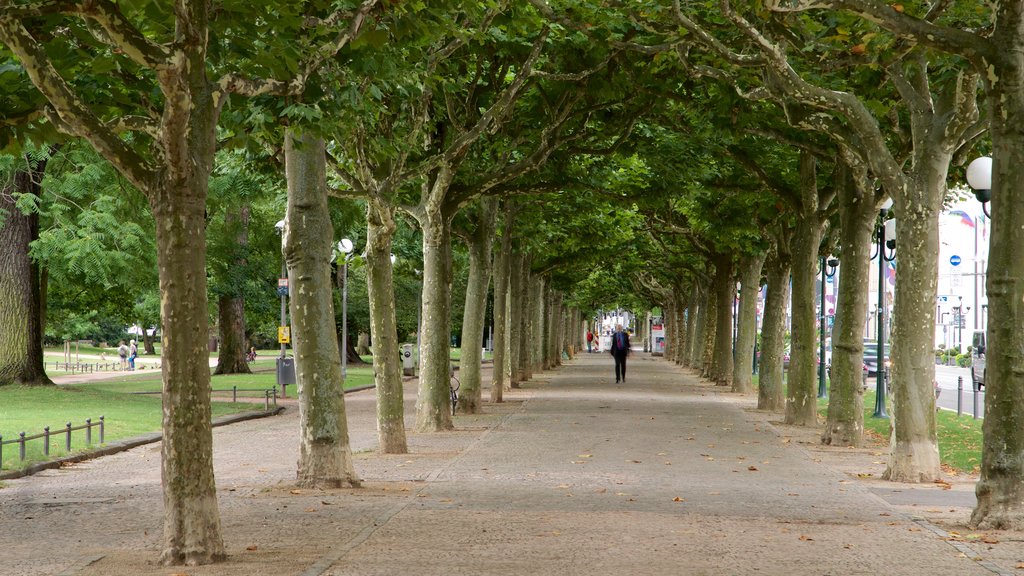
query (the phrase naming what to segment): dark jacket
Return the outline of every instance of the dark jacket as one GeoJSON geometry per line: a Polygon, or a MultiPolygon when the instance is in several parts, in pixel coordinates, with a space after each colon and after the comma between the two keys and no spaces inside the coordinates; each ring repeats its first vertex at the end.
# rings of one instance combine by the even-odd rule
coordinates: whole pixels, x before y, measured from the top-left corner
{"type": "Polygon", "coordinates": [[[623,330],[621,333],[624,340],[624,346],[620,347],[619,344],[619,332],[614,333],[612,334],[611,345],[609,349],[610,353],[614,355],[618,353],[627,354],[630,352],[630,341],[628,332],[623,330]]]}

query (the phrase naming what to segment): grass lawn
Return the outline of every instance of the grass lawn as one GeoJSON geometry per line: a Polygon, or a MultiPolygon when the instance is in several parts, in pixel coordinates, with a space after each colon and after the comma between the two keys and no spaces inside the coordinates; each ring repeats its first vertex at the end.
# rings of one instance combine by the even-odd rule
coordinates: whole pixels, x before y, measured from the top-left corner
{"type": "MultiPolygon", "coordinates": [[[[22,430],[29,436],[42,433],[44,427],[49,426],[52,434],[62,431],[67,421],[74,426],[84,425],[87,417],[98,423],[100,415],[105,416],[105,441],[111,441],[160,430],[162,414],[160,395],[131,395],[104,390],[90,384],[78,386],[44,387],[30,387],[12,386],[0,388],[0,433],[6,441],[15,439],[22,430]]],[[[2,469],[10,469],[46,459],[43,453],[43,439],[26,442],[26,461],[20,462],[17,444],[3,446],[2,469]]],[[[213,417],[262,408],[263,404],[219,402],[212,403],[213,417]]],[[[64,434],[51,437],[51,457],[64,455],[64,434]]],[[[72,432],[72,453],[85,448],[85,430],[72,432]]],[[[93,442],[98,443],[99,429],[93,427],[93,442]]]]}
{"type": "MultiPolygon", "coordinates": [[[[965,473],[975,473],[979,470],[982,447],[982,420],[976,420],[970,416],[957,416],[955,412],[940,409],[936,414],[936,430],[941,462],[944,467],[965,473]]],[[[874,402],[865,401],[864,418],[865,432],[879,436],[886,444],[890,435],[890,419],[873,418],[874,402]]],[[[826,418],[827,399],[818,399],[819,414],[822,418],[826,418]]]]}

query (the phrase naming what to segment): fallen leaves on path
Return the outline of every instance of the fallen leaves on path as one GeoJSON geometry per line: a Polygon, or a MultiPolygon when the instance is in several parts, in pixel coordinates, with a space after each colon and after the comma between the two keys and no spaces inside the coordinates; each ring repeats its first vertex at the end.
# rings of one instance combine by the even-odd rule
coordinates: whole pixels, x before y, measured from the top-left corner
{"type": "Polygon", "coordinates": [[[799,538],[799,540],[804,541],[811,541],[815,540],[811,537],[806,535],[800,535],[799,538]]]}
{"type": "Polygon", "coordinates": [[[750,465],[752,466],[748,466],[747,470],[750,471],[758,471],[758,469],[756,466],[750,465]]]}

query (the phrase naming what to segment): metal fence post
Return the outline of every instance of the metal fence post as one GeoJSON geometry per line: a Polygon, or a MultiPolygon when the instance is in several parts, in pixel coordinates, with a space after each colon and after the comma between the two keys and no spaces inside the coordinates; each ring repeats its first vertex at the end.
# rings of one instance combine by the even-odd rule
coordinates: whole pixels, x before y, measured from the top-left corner
{"type": "Polygon", "coordinates": [[[19,432],[19,450],[20,460],[24,461],[26,456],[25,445],[25,432],[19,432]]]}
{"type": "Polygon", "coordinates": [[[974,387],[973,392],[973,418],[978,420],[978,411],[979,391],[977,387],[974,387]]]}
{"type": "Polygon", "coordinates": [[[71,422],[66,422],[66,434],[65,445],[66,451],[70,452],[71,448],[71,435],[72,429],[71,431],[72,426],[71,422]]]}
{"type": "Polygon", "coordinates": [[[272,389],[273,399],[273,403],[276,408],[277,405],[277,400],[278,396],[277,395],[277,391],[276,387],[272,389]]]}
{"type": "Polygon", "coordinates": [[[45,426],[44,429],[44,455],[49,456],[50,450],[50,426],[45,426]]]}
{"type": "Polygon", "coordinates": [[[963,377],[958,375],[958,384],[957,413],[958,417],[962,415],[962,403],[963,381],[963,377]]]}
{"type": "Polygon", "coordinates": [[[91,431],[92,427],[91,418],[86,418],[86,445],[91,447],[92,441],[92,435],[91,431]]]}
{"type": "Polygon", "coordinates": [[[100,445],[104,444],[105,426],[105,416],[101,415],[100,418],[99,428],[100,434],[100,445]]]}
{"type": "Polygon", "coordinates": [[[237,385],[233,385],[232,390],[232,401],[233,403],[237,403],[237,385]]]}

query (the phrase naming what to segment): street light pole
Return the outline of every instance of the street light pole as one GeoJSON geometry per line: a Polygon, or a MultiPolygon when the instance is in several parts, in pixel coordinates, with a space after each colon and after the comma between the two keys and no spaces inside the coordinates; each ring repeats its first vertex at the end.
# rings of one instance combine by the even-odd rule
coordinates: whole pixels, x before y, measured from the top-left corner
{"type": "Polygon", "coordinates": [[[338,251],[343,254],[342,263],[342,348],[341,352],[342,374],[342,380],[345,381],[347,377],[347,267],[353,248],[353,244],[350,239],[345,238],[338,242],[337,247],[338,251]]]}
{"type": "Polygon", "coordinates": [[[825,359],[826,325],[826,316],[825,311],[826,303],[826,299],[825,295],[827,278],[831,278],[834,276],[839,263],[838,259],[822,257],[821,264],[820,324],[819,374],[818,398],[824,398],[827,396],[825,359]]]}
{"type": "Polygon", "coordinates": [[[886,402],[885,329],[886,306],[884,297],[885,267],[887,261],[892,261],[895,257],[894,249],[896,244],[893,238],[892,257],[886,257],[887,239],[885,218],[893,203],[890,198],[882,206],[879,213],[879,223],[877,227],[878,275],[877,336],[876,393],[875,406],[873,417],[887,419],[886,402]]]}

